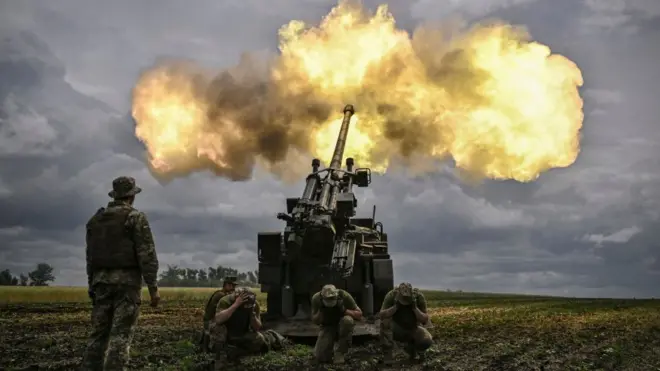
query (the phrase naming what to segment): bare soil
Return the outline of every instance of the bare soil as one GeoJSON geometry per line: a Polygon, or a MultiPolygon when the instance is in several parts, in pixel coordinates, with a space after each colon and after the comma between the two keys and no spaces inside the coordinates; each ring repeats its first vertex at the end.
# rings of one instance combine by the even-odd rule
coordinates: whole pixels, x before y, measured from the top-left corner
{"type": "MultiPolygon", "coordinates": [[[[347,356],[347,365],[316,366],[312,361],[312,346],[304,344],[291,345],[283,351],[243,358],[241,364],[227,369],[248,370],[442,370],[618,370],[660,370],[660,300],[599,300],[442,293],[428,293],[434,329],[435,344],[429,351],[424,363],[409,363],[402,352],[397,352],[395,365],[386,369],[380,362],[382,354],[376,340],[358,339],[347,356]]],[[[73,370],[79,368],[89,329],[90,303],[19,304],[0,304],[0,370],[73,370]]],[[[165,301],[161,308],[154,309],[144,306],[131,350],[130,370],[212,370],[213,356],[198,352],[195,342],[201,326],[203,300],[165,301]]]]}

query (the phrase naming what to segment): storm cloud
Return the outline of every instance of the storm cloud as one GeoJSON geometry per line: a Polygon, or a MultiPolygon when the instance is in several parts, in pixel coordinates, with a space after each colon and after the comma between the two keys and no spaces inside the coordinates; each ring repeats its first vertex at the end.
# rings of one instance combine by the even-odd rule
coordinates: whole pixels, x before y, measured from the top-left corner
{"type": "MultiPolygon", "coordinates": [[[[199,1],[191,5],[171,0],[138,2],[62,1],[55,3],[26,0],[0,4],[0,211],[0,261],[17,275],[44,260],[54,266],[58,285],[81,285],[85,283],[83,225],[92,213],[107,202],[112,179],[120,175],[133,175],[144,190],[135,206],[146,212],[154,230],[161,265],[177,264],[192,268],[221,264],[243,269],[256,269],[256,234],[260,231],[275,231],[284,227],[274,216],[285,209],[285,198],[300,195],[302,183],[290,187],[259,171],[249,182],[232,182],[203,173],[161,184],[147,170],[143,146],[134,136],[134,124],[129,115],[131,89],[141,72],[160,57],[188,58],[216,68],[235,64],[243,51],[276,52],[278,27],[293,19],[318,21],[336,2],[274,0],[266,7],[262,1],[199,1]]],[[[449,164],[437,174],[413,177],[397,173],[374,177],[371,188],[357,190],[361,215],[370,215],[373,204],[390,237],[395,264],[395,278],[428,288],[537,293],[578,296],[656,296],[660,273],[660,141],[658,97],[660,93],[660,9],[656,0],[615,1],[523,0],[464,0],[441,6],[435,1],[392,2],[391,9],[399,26],[411,31],[420,21],[437,20],[473,22],[495,18],[527,26],[534,38],[576,62],[584,76],[585,117],[580,156],[572,167],[546,172],[537,182],[490,181],[476,187],[461,183],[449,164]]],[[[381,2],[369,0],[364,3],[373,8],[381,2]]]]}

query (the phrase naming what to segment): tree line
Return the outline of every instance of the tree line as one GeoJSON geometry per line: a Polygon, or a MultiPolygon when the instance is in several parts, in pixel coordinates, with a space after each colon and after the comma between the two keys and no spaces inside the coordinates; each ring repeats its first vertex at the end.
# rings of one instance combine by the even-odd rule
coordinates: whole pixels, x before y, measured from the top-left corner
{"type": "MultiPolygon", "coordinates": [[[[242,272],[230,267],[225,267],[221,265],[204,269],[200,269],[182,268],[175,265],[168,265],[166,269],[161,272],[159,279],[159,286],[166,287],[218,287],[222,286],[222,281],[225,276],[236,276],[238,285],[254,287],[258,286],[258,270],[242,272]]],[[[55,281],[54,268],[46,263],[39,263],[34,270],[26,274],[22,273],[15,277],[9,269],[0,270],[0,286],[49,286],[49,283],[55,281]]]]}
{"type": "Polygon", "coordinates": [[[223,278],[227,276],[236,276],[239,285],[244,286],[250,286],[254,287],[258,285],[258,270],[242,272],[230,267],[225,267],[221,265],[204,269],[181,268],[176,265],[168,265],[166,269],[160,274],[159,281],[159,286],[164,287],[221,287],[223,278]]]}
{"type": "Polygon", "coordinates": [[[33,271],[28,272],[27,276],[22,273],[15,277],[9,269],[0,270],[0,286],[48,286],[50,281],[51,282],[55,280],[53,273],[53,267],[46,263],[39,263],[33,271]]]}

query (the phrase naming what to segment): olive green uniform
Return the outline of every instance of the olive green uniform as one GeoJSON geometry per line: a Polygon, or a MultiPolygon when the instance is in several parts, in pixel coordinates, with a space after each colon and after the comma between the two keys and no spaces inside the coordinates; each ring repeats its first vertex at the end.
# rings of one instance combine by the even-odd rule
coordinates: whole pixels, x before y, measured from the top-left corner
{"type": "MultiPolygon", "coordinates": [[[[224,286],[223,288],[214,292],[209,299],[206,305],[205,305],[203,321],[203,331],[200,343],[203,351],[209,352],[213,352],[213,343],[210,338],[210,324],[214,319],[217,312],[217,307],[220,300],[223,297],[234,292],[233,288],[226,289],[224,286]]],[[[223,280],[223,285],[228,284],[235,285],[236,277],[228,277],[223,280]]]]}
{"type": "Polygon", "coordinates": [[[412,298],[410,305],[403,305],[397,301],[397,296],[401,290],[401,286],[390,291],[385,297],[381,309],[383,311],[391,308],[396,305],[398,308],[395,314],[391,318],[381,319],[380,324],[380,337],[382,345],[387,352],[391,352],[394,346],[394,341],[406,343],[405,350],[411,357],[415,356],[417,352],[423,352],[433,345],[433,340],[432,336],[427,329],[421,326],[418,322],[414,312],[415,302],[418,309],[423,313],[427,314],[427,303],[423,294],[416,289],[413,289],[408,285],[412,298]]]}
{"type": "Polygon", "coordinates": [[[340,289],[335,289],[338,300],[338,305],[328,307],[323,304],[322,292],[318,292],[314,294],[311,300],[311,311],[313,316],[321,311],[321,328],[316,342],[314,351],[315,357],[318,362],[330,362],[333,358],[333,348],[336,340],[338,346],[337,353],[345,354],[350,346],[355,325],[355,320],[350,316],[344,314],[345,310],[355,310],[359,309],[353,297],[347,291],[340,289]]]}
{"type": "MultiPolygon", "coordinates": [[[[140,310],[141,300],[141,288],[143,279],[151,292],[157,290],[157,274],[159,266],[152,233],[145,215],[131,206],[128,202],[115,199],[99,210],[87,223],[86,252],[88,286],[93,302],[91,317],[92,329],[82,363],[83,370],[124,370],[129,360],[129,351],[140,310]]],[[[134,178],[120,177],[113,182],[113,190],[109,196],[118,198],[139,193],[141,188],[135,186],[134,178]]]]}
{"type": "MultiPolygon", "coordinates": [[[[257,301],[252,308],[238,308],[226,322],[221,324],[211,321],[209,327],[210,339],[216,355],[216,360],[215,362],[217,371],[224,368],[224,362],[228,357],[228,345],[241,350],[240,354],[257,354],[280,349],[284,346],[285,339],[279,334],[272,330],[264,331],[255,331],[251,326],[251,315],[260,316],[260,308],[257,301]]],[[[222,297],[218,302],[216,311],[216,315],[232,306],[236,299],[237,295],[241,295],[239,290],[222,297]]]]}

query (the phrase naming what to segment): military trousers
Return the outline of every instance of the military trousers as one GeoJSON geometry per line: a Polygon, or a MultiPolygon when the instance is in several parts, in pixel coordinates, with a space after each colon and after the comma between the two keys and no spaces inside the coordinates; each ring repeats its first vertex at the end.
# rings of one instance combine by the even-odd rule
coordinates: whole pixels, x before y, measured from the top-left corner
{"type": "Polygon", "coordinates": [[[340,353],[345,354],[350,346],[355,325],[355,320],[351,317],[345,314],[336,326],[322,326],[316,341],[314,352],[315,357],[318,362],[330,362],[333,358],[335,340],[337,343],[337,352],[340,353]]]}
{"type": "Polygon", "coordinates": [[[255,354],[267,352],[271,346],[262,332],[247,331],[242,334],[230,334],[225,325],[218,325],[211,321],[210,328],[210,339],[217,359],[222,359],[227,356],[228,345],[239,349],[241,354],[255,354]]]}
{"type": "Polygon", "coordinates": [[[91,317],[92,330],[88,340],[87,346],[83,360],[82,369],[93,371],[125,370],[128,364],[130,347],[139,315],[141,302],[141,288],[122,285],[98,284],[93,287],[95,295],[91,317]]]}
{"type": "Polygon", "coordinates": [[[385,319],[380,321],[380,340],[382,345],[385,350],[390,351],[393,349],[395,341],[402,342],[411,350],[417,352],[423,352],[433,345],[433,338],[429,331],[425,328],[419,325],[411,329],[406,329],[395,322],[391,319],[385,319]]]}

